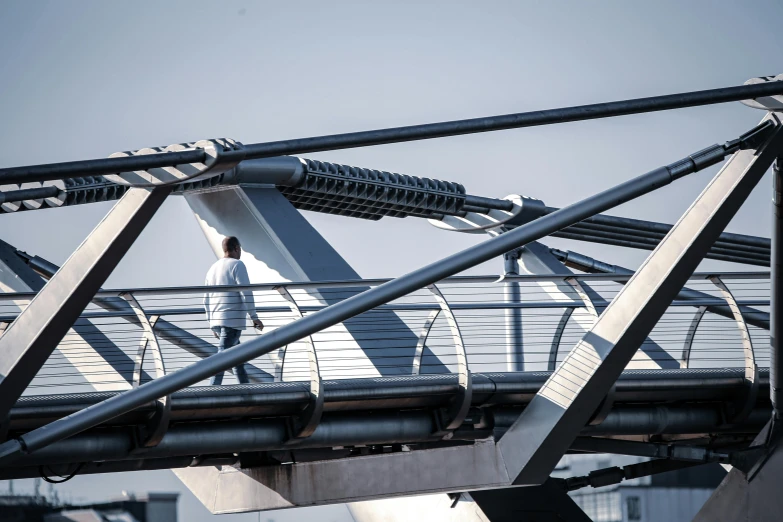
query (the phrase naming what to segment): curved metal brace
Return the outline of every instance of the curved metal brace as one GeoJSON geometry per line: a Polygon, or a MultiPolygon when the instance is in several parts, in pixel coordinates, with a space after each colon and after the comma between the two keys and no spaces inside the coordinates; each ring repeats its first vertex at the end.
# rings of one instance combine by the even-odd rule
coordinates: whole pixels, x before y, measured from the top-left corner
{"type": "Polygon", "coordinates": [[[597,318],[599,314],[598,314],[593,302],[576,277],[565,277],[565,282],[572,286],[578,295],[580,299],[584,304],[588,312],[595,318],[597,318]]]}
{"type": "MultiPolygon", "coordinates": [[[[136,387],[140,386],[144,358],[148,349],[151,348],[154,364],[156,378],[163,377],[166,373],[165,366],[159,344],[154,331],[154,326],[159,316],[148,317],[134,296],[130,293],[123,293],[119,295],[128,303],[136,315],[143,330],[142,338],[138,349],[134,367],[132,386],[136,387]]],[[[154,447],[160,442],[166,433],[170,421],[171,399],[168,395],[158,399],[156,403],[156,411],[149,419],[145,427],[140,430],[139,443],[140,447],[154,447]]]]}
{"type": "MultiPolygon", "coordinates": [[[[566,326],[573,313],[574,308],[567,308],[560,320],[556,328],[551,345],[548,363],[548,371],[553,371],[556,369],[559,346],[566,326]]],[[[578,280],[574,277],[567,277],[564,281],[573,287],[580,299],[584,304],[587,310],[593,317],[598,318],[598,313],[591,299],[578,280]]]]}
{"type": "Polygon", "coordinates": [[[742,339],[745,367],[745,380],[749,387],[748,393],[738,413],[731,418],[731,422],[739,422],[747,418],[755,404],[758,393],[759,383],[759,373],[751,338],[745,321],[740,310],[739,306],[731,292],[718,276],[713,276],[709,280],[719,288],[731,311],[736,323],[742,339]]]}
{"type": "Polygon", "coordinates": [[[441,311],[440,309],[431,311],[423,327],[419,336],[413,360],[412,375],[419,375],[421,370],[421,365],[423,354],[427,339],[436,319],[440,315],[441,311]]]}
{"type": "MultiPolygon", "coordinates": [[[[324,398],[323,383],[320,376],[320,371],[313,341],[311,336],[307,336],[304,340],[307,347],[310,377],[310,390],[311,400],[309,404],[290,425],[291,438],[286,444],[294,444],[308,437],[313,434],[319,423],[323,412],[324,398]]],[[[281,286],[275,288],[287,302],[292,312],[299,318],[303,317],[301,310],[295,299],[285,287],[281,286]]],[[[285,351],[283,351],[280,367],[280,373],[281,379],[285,355],[285,351]]]]}
{"type": "Polygon", "coordinates": [[[556,370],[557,361],[557,357],[559,350],[559,346],[566,326],[575,308],[566,308],[556,328],[551,345],[547,370],[552,371],[556,370]]]}
{"type": "MultiPolygon", "coordinates": [[[[151,316],[147,319],[153,334],[151,342],[145,326],[145,322],[140,319],[144,332],[137,353],[134,366],[132,386],[137,387],[141,385],[141,378],[143,371],[143,366],[144,360],[148,347],[152,346],[154,362],[157,377],[165,375],[165,368],[156,335],[154,333],[154,328],[160,316],[151,316]],[[160,359],[160,366],[158,362],[160,359]]],[[[131,304],[138,318],[139,314],[136,305],[131,304]]],[[[146,316],[142,309],[142,314],[146,316]]]]}
{"type": "Polygon", "coordinates": [[[426,288],[432,293],[449,325],[457,356],[459,390],[450,407],[436,416],[438,427],[433,435],[441,436],[445,439],[450,439],[453,431],[462,425],[470,408],[472,397],[472,377],[469,370],[467,358],[463,340],[457,321],[448,302],[434,283],[426,288]]]}
{"type": "Polygon", "coordinates": [[[689,368],[689,363],[692,346],[697,330],[704,315],[707,309],[707,306],[700,306],[694,316],[688,330],[684,344],[680,362],[680,368],[685,369],[689,368]]]}

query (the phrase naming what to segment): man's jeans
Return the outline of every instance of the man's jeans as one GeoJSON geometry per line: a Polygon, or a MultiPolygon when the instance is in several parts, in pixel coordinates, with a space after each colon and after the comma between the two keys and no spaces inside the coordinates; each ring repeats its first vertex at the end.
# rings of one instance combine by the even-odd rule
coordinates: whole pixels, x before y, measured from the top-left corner
{"type": "MultiPolygon", "coordinates": [[[[228,349],[239,344],[239,338],[241,334],[241,330],[228,327],[216,326],[211,329],[219,338],[218,353],[228,349]]],[[[249,380],[243,364],[234,368],[234,372],[240,384],[247,384],[249,380]]],[[[221,385],[224,372],[220,372],[211,378],[210,385],[221,385]]]]}

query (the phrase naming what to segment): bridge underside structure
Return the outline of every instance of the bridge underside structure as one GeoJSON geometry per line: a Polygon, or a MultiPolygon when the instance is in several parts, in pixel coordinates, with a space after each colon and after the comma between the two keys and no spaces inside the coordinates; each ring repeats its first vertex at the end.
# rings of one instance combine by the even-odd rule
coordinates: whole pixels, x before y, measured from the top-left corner
{"type": "MultiPolygon", "coordinates": [[[[355,518],[393,520],[417,512],[442,520],[509,520],[548,511],[564,520],[587,520],[566,492],[694,466],[720,463],[734,468],[700,515],[711,520],[734,520],[724,505],[745,506],[769,491],[779,478],[780,358],[776,334],[779,306],[780,157],[783,153],[783,77],[764,77],[738,87],[462,121],[250,145],[222,139],[118,153],[107,159],[0,169],[0,210],[7,213],[118,199],[116,205],[62,267],[0,242],[0,391],[0,479],[172,469],[214,514],[349,502],[355,518]],[[501,199],[471,195],[457,183],[302,159],[297,154],[655,111],[739,100],[767,113],[754,129],[559,210],[533,199],[512,194],[501,199]],[[224,235],[240,236],[251,286],[231,289],[251,292],[268,333],[245,333],[243,344],[219,354],[203,319],[202,287],[104,290],[100,287],[167,197],[183,194],[216,256],[224,235]],[[415,217],[448,231],[488,234],[485,242],[394,280],[364,280],[301,215],[302,209],[364,219],[415,217]],[[702,169],[726,162],[675,225],[615,217],[604,212],[702,169]],[[773,163],[775,167],[775,232],[771,239],[726,233],[725,227],[773,163]],[[636,272],[573,252],[550,249],[539,241],[551,236],[652,251],[636,272]],[[551,477],[563,454],[610,453],[651,458],[647,463],[567,478],[551,477]],[[698,273],[696,268],[706,258],[770,268],[771,272],[698,273]],[[245,364],[251,384],[206,387],[209,376],[245,364]],[[459,276],[465,269],[502,257],[502,276],[459,276]]],[[[761,518],[773,512],[756,507],[761,518]]]]}

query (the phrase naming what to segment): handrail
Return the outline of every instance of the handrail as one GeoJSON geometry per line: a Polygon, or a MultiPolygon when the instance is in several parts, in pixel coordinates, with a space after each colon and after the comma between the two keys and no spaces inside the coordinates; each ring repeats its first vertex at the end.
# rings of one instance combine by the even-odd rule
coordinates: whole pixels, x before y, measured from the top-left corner
{"type": "MultiPolygon", "coordinates": [[[[263,290],[274,291],[279,287],[283,286],[289,289],[314,289],[328,287],[336,288],[373,286],[387,283],[393,279],[355,279],[351,280],[332,280],[301,282],[280,282],[233,286],[229,285],[216,286],[149,287],[133,288],[103,289],[95,294],[95,298],[108,297],[117,297],[121,294],[130,292],[137,296],[148,295],[174,295],[179,294],[230,291],[263,290]]],[[[504,276],[503,282],[515,281],[519,282],[564,281],[568,278],[574,278],[580,281],[592,280],[616,282],[627,282],[634,274],[591,273],[589,274],[551,274],[539,275],[529,274],[504,276]]],[[[695,272],[688,281],[707,280],[718,275],[723,280],[760,279],[769,279],[770,271],[749,272],[740,271],[736,272],[695,272]]],[[[446,278],[438,282],[438,285],[464,283],[498,283],[498,275],[487,275],[485,276],[457,276],[446,278]]],[[[0,301],[36,296],[38,292],[12,292],[0,294],[0,301]]]]}
{"type": "MultiPolygon", "coordinates": [[[[498,310],[519,308],[520,309],[563,308],[584,308],[584,303],[580,301],[532,301],[519,303],[503,302],[457,303],[451,305],[453,310],[498,310]]],[[[397,311],[430,311],[439,309],[437,305],[424,303],[408,304],[402,303],[378,306],[372,310],[397,311]]],[[[147,309],[148,315],[167,316],[205,314],[204,308],[190,307],[188,308],[163,308],[147,309]]],[[[728,302],[719,298],[714,299],[684,300],[672,301],[671,307],[725,306],[728,302]]],[[[88,319],[133,316],[133,311],[88,311],[78,317],[88,319]]],[[[283,306],[262,306],[255,308],[256,312],[263,313],[273,313],[290,312],[290,308],[283,306]]],[[[738,305],[749,306],[764,306],[769,305],[769,300],[759,299],[736,300],[738,305]]],[[[328,306],[300,305],[301,312],[318,312],[328,306]]],[[[0,322],[11,322],[17,317],[18,313],[0,315],[0,322]]]]}

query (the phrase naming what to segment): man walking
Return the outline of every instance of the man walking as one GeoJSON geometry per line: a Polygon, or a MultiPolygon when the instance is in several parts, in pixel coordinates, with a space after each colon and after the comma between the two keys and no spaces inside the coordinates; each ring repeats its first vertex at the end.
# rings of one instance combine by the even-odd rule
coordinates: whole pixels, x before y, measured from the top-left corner
{"type": "MultiPolygon", "coordinates": [[[[246,326],[245,314],[249,315],[255,328],[262,330],[264,326],[257,316],[252,291],[228,291],[210,292],[205,294],[203,302],[209,323],[215,337],[219,339],[218,352],[228,349],[238,344],[241,332],[246,326]]],[[[230,285],[250,285],[245,265],[240,261],[241,253],[241,246],[236,236],[225,237],[222,243],[223,257],[213,264],[207,274],[205,284],[209,286],[230,285]]],[[[247,372],[242,364],[233,369],[240,384],[248,383],[247,372]]],[[[221,385],[223,377],[222,371],[211,378],[210,385],[221,385]]]]}

